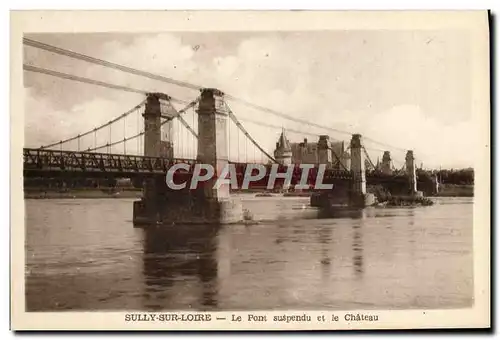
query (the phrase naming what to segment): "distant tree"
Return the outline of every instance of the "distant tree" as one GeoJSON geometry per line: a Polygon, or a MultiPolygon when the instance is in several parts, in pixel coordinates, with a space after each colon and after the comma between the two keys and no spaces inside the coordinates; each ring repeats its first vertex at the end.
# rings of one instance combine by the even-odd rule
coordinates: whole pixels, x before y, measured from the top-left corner
{"type": "Polygon", "coordinates": [[[452,169],[430,170],[425,170],[421,169],[417,170],[417,175],[420,180],[429,180],[433,178],[431,177],[437,176],[438,180],[443,184],[469,185],[474,184],[474,168],[467,168],[465,169],[452,169]]]}

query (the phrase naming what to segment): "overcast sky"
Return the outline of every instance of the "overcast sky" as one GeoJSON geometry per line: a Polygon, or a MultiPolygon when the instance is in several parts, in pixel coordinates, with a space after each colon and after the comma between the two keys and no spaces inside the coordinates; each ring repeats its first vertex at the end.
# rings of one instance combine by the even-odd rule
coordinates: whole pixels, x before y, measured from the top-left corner
{"type": "MultiPolygon", "coordinates": [[[[474,143],[470,143],[468,127],[471,121],[469,36],[459,31],[350,31],[231,33],[101,34],[33,34],[26,37],[124,65],[207,87],[214,87],[250,102],[329,127],[361,134],[377,141],[407,149],[414,149],[417,159],[427,167],[471,167],[474,143]]],[[[82,133],[119,115],[143,100],[142,95],[113,90],[24,71],[26,95],[25,134],[26,146],[35,147],[82,133]]],[[[24,51],[25,63],[149,91],[159,91],[189,101],[198,95],[195,91],[119,72],[25,46],[24,51]]],[[[271,152],[279,135],[279,130],[260,127],[244,122],[245,117],[293,129],[308,129],[303,126],[229,101],[234,111],[257,141],[271,152]]],[[[136,118],[127,120],[125,129],[128,136],[134,134],[141,123],[136,118]]],[[[349,140],[349,135],[310,128],[310,132],[328,134],[337,139],[349,140]]],[[[122,128],[112,131],[114,141],[124,137],[122,128]]],[[[405,154],[390,148],[395,159],[401,162],[405,154]]],[[[307,136],[289,133],[290,141],[300,141],[307,136]]],[[[367,147],[385,149],[380,145],[366,141],[367,147]]],[[[109,131],[97,138],[109,140],[109,131]]],[[[374,159],[382,153],[369,151],[374,159]]],[[[138,144],[132,143],[128,146],[129,152],[138,144]]]]}

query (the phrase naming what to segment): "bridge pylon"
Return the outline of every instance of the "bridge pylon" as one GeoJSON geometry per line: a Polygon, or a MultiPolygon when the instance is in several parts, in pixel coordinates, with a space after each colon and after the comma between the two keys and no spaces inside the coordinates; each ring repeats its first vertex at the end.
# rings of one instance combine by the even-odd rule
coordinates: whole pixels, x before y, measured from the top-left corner
{"type": "Polygon", "coordinates": [[[381,172],[386,175],[391,175],[392,173],[392,160],[391,156],[390,151],[384,151],[382,158],[381,168],[381,172]]]}
{"type": "Polygon", "coordinates": [[[365,159],[365,156],[363,151],[362,138],[360,134],[353,134],[351,140],[350,144],[351,154],[351,165],[352,179],[350,200],[349,204],[352,206],[358,206],[362,207],[365,205],[366,187],[365,159]]]}
{"type": "MultiPolygon", "coordinates": [[[[228,163],[228,138],[227,134],[228,114],[222,102],[224,94],[220,90],[207,88],[201,90],[199,105],[196,111],[198,115],[198,148],[197,161],[198,163],[211,165],[215,170],[218,176],[228,163]]],[[[218,189],[212,189],[216,179],[206,181],[205,192],[205,198],[225,198],[229,197],[229,185],[223,185],[218,189]]]]}
{"type": "Polygon", "coordinates": [[[327,168],[331,167],[333,162],[332,157],[332,152],[331,150],[329,136],[327,135],[320,135],[319,138],[317,145],[318,163],[321,164],[326,164],[327,168]]]}
{"type": "Polygon", "coordinates": [[[199,183],[197,187],[191,189],[189,182],[184,189],[175,190],[167,186],[165,175],[154,179],[154,190],[150,190],[151,194],[146,195],[146,191],[142,200],[134,203],[134,224],[156,224],[160,223],[173,224],[223,224],[241,222],[243,218],[243,211],[241,201],[235,198],[230,197],[229,184],[215,185],[218,177],[228,164],[228,134],[227,125],[228,113],[224,111],[223,98],[224,94],[220,90],[207,88],[201,90],[198,105],[198,148],[197,163],[212,166],[215,172],[213,177],[205,181],[199,183]]]}
{"type": "Polygon", "coordinates": [[[173,128],[172,115],[169,113],[162,113],[160,100],[170,101],[171,97],[163,93],[148,93],[145,108],[143,115],[144,119],[144,155],[151,157],[160,157],[173,158],[173,143],[172,138],[173,128]],[[161,122],[161,117],[166,118],[171,118],[166,122],[161,122]],[[166,133],[165,134],[162,139],[162,132],[166,133]]]}
{"type": "Polygon", "coordinates": [[[158,93],[148,93],[145,108],[143,115],[144,119],[144,155],[150,157],[160,157],[161,143],[161,111],[160,98],[169,98],[166,95],[158,93]]]}
{"type": "Polygon", "coordinates": [[[409,183],[409,187],[410,195],[416,195],[418,191],[417,190],[417,184],[416,171],[415,160],[413,150],[408,150],[406,154],[405,161],[406,173],[408,177],[409,183]]]}

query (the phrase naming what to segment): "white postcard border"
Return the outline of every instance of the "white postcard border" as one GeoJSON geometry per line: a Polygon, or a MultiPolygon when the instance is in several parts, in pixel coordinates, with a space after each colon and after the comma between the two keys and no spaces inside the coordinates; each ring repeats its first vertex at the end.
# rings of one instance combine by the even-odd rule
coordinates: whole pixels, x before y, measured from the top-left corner
{"type": "Polygon", "coordinates": [[[237,329],[242,330],[376,329],[478,327],[487,327],[490,321],[490,126],[489,52],[488,19],[486,11],[408,11],[392,12],[388,11],[366,12],[345,11],[341,12],[325,11],[242,11],[238,12],[200,11],[179,12],[175,11],[20,11],[11,13],[11,287],[11,301],[12,329],[17,330],[95,329],[100,330],[203,330],[237,329]],[[215,321],[205,322],[155,322],[145,321],[125,322],[126,315],[135,311],[111,312],[92,312],[28,313],[24,311],[24,206],[22,190],[22,155],[24,123],[24,115],[22,55],[22,35],[26,32],[155,32],[159,31],[290,30],[323,30],[327,29],[384,30],[399,30],[462,29],[470,32],[472,45],[472,110],[475,121],[474,130],[476,134],[474,218],[473,242],[474,248],[474,308],[451,310],[331,311],[279,311],[209,312],[215,321]],[[316,317],[336,315],[343,317],[346,313],[378,315],[379,321],[355,322],[319,322],[316,317]],[[307,313],[314,320],[310,322],[276,323],[271,320],[274,315],[301,315],[307,313]],[[261,322],[248,322],[245,318],[248,314],[267,315],[271,321],[261,322]],[[242,322],[231,322],[232,314],[242,316],[242,322]],[[215,320],[224,316],[226,320],[215,320]]]}

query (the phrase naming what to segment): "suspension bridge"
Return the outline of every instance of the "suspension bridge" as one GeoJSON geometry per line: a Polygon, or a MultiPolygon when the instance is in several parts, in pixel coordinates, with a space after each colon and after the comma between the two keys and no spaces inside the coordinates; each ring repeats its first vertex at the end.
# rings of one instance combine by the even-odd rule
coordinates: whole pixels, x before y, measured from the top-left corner
{"type": "MultiPolygon", "coordinates": [[[[327,127],[248,102],[217,89],[199,86],[117,64],[25,38],[23,42],[27,46],[169,84],[196,92],[190,100],[179,99],[153,89],[139,89],[24,64],[24,71],[100,87],[142,95],[143,100],[124,112],[118,112],[114,118],[91,129],[49,144],[24,149],[24,178],[64,178],[68,180],[83,178],[131,178],[143,188],[143,199],[134,203],[134,222],[147,223],[159,220],[187,223],[229,222],[241,220],[241,203],[231,197],[230,187],[215,189],[209,185],[193,190],[172,191],[165,185],[165,174],[177,163],[189,164],[188,170],[175,171],[174,181],[187,180],[192,177],[195,166],[200,163],[213,165],[218,171],[226,164],[235,164],[238,184],[243,183],[243,177],[250,165],[261,164],[268,169],[278,163],[278,172],[285,172],[293,166],[292,187],[301,180],[300,163],[305,163],[304,150],[311,156],[306,163],[313,164],[306,181],[312,188],[321,174],[324,183],[334,184],[333,190],[338,197],[346,197],[351,205],[364,206],[367,185],[378,185],[412,194],[418,193],[414,151],[389,146],[358,134],[327,127]],[[279,118],[284,122],[280,125],[246,117],[233,110],[234,102],[279,118]],[[320,138],[312,149],[293,150],[287,137],[291,134],[320,138]],[[349,134],[348,148],[333,148],[327,134],[349,134]],[[275,134],[281,132],[275,150],[267,150],[258,139],[271,133],[275,134]],[[396,167],[390,151],[379,148],[390,147],[400,153],[405,152],[405,159],[396,167]],[[247,124],[259,126],[259,134],[250,134],[247,124]],[[300,124],[301,128],[284,128],[286,121],[300,124]],[[320,171],[320,164],[325,164],[324,173],[320,171]],[[382,155],[382,161],[372,162],[382,155]],[[367,142],[379,147],[367,146],[367,142]]],[[[263,178],[252,183],[254,188],[264,188],[268,180],[269,170],[263,178]]],[[[283,181],[277,180],[274,185],[278,188],[283,187],[283,181]]]]}

